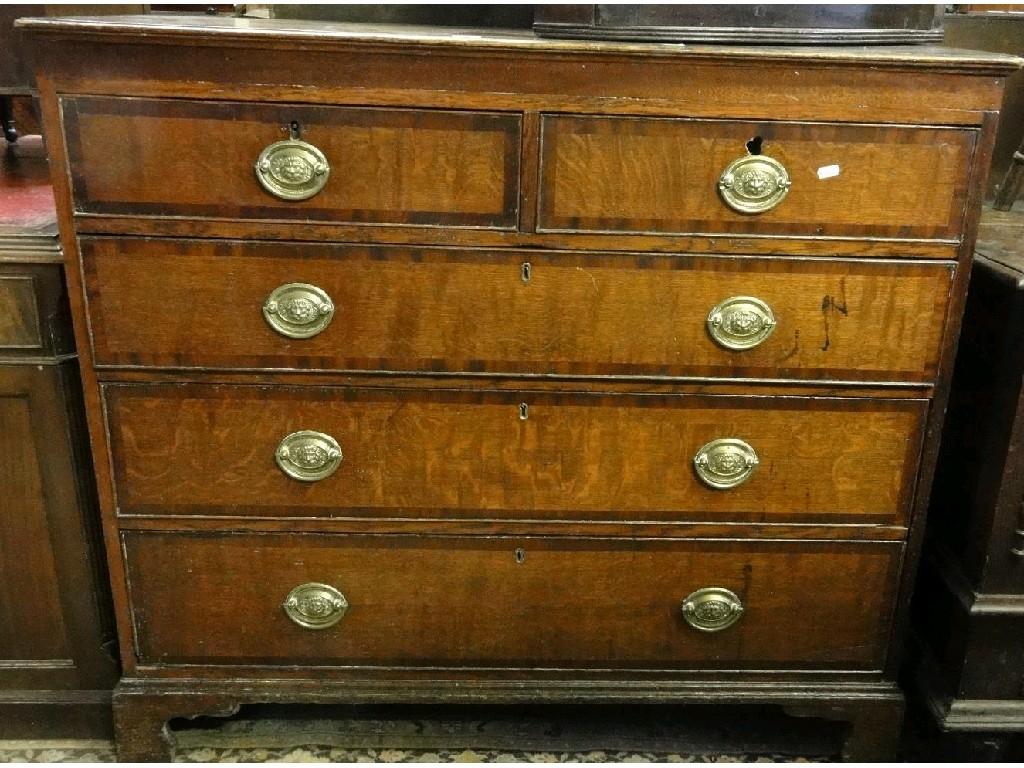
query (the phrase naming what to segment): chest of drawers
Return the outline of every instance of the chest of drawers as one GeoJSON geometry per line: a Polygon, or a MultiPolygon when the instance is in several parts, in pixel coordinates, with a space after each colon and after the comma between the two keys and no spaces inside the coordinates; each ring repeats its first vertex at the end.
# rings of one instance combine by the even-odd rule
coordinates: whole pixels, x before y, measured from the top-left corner
{"type": "Polygon", "coordinates": [[[541,41],[528,35],[217,20],[133,19],[28,22],[54,159],[84,372],[126,672],[114,698],[122,758],[164,755],[163,722],[174,716],[231,711],[243,702],[707,701],[768,703],[852,723],[847,756],[886,755],[900,723],[897,654],[928,486],[1002,81],[1017,59],[926,49],[751,49],[541,41]]]}

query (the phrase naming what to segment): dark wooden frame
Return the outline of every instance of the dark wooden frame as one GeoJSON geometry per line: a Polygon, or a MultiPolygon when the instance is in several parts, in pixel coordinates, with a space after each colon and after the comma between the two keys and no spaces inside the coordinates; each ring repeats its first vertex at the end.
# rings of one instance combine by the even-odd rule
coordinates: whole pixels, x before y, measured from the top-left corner
{"type": "Polygon", "coordinates": [[[911,660],[906,679],[941,735],[938,740],[944,749],[965,759],[1012,759],[1024,726],[1024,680],[1019,673],[1024,657],[1019,638],[1024,626],[1023,556],[1024,466],[1019,458],[1024,441],[1024,391],[1020,388],[1024,369],[1024,264],[1021,247],[1024,219],[1019,212],[1003,214],[988,210],[983,218],[964,321],[964,344],[957,359],[948,414],[931,503],[928,532],[914,608],[911,660]]]}
{"type": "MultiPolygon", "coordinates": [[[[78,365],[75,356],[60,252],[53,220],[28,227],[0,225],[0,280],[10,280],[24,299],[10,318],[25,332],[0,338],[0,400],[23,409],[29,428],[5,432],[5,460],[24,473],[38,473],[39,487],[34,509],[24,509],[7,499],[3,508],[5,553],[13,555],[2,562],[7,596],[26,601],[41,620],[36,626],[17,625],[12,620],[25,612],[15,604],[0,607],[11,623],[2,634],[19,635],[14,651],[0,641],[0,739],[107,738],[112,731],[111,696],[118,672],[105,558],[101,548],[100,524],[78,365]],[[64,647],[66,653],[47,659],[20,652],[33,643],[38,648],[64,647]],[[54,603],[38,602],[41,596],[55,592],[54,603]]],[[[45,157],[21,159],[22,164],[37,163],[45,177],[45,157]]],[[[27,482],[24,474],[10,478],[17,486],[27,482]]]]}

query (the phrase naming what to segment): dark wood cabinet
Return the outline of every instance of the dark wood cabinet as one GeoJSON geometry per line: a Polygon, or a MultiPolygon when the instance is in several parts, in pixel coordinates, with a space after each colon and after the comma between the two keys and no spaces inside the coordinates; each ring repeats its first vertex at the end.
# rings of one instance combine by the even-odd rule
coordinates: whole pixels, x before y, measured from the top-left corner
{"type": "Polygon", "coordinates": [[[111,729],[110,692],[117,678],[110,600],[84,412],[46,159],[39,142],[26,137],[6,152],[0,165],[0,379],[0,595],[0,738],[106,736],[111,729]]]}
{"type": "Polygon", "coordinates": [[[989,211],[981,227],[933,494],[925,555],[915,605],[915,639],[922,658],[915,676],[921,695],[941,727],[949,732],[978,735],[976,741],[982,755],[1004,756],[1012,734],[1024,732],[1024,592],[1024,326],[1024,215],[1021,211],[1002,213],[989,211]]]}
{"type": "Polygon", "coordinates": [[[931,48],[749,49],[544,40],[522,31],[473,32],[250,20],[144,18],[29,21],[55,178],[91,430],[125,671],[113,700],[122,759],[166,758],[169,718],[231,712],[247,702],[680,702],[757,703],[850,723],[846,758],[892,757],[903,711],[896,671],[981,198],[1004,79],[1020,59],[931,48]]]}

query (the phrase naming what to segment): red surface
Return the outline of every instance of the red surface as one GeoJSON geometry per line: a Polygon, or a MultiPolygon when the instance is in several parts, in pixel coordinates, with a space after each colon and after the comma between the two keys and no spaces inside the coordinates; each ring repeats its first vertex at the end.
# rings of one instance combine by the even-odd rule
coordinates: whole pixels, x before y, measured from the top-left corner
{"type": "Polygon", "coordinates": [[[52,188],[50,184],[48,164],[41,143],[33,137],[22,138],[12,147],[0,150],[0,228],[19,227],[35,229],[54,221],[56,217],[55,205],[52,188]]]}

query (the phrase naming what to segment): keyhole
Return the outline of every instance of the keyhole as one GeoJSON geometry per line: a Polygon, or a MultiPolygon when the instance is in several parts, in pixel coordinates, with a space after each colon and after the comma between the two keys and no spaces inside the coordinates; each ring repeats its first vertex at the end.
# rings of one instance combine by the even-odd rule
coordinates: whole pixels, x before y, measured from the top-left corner
{"type": "Polygon", "coordinates": [[[300,138],[301,129],[299,122],[294,120],[290,122],[288,127],[290,139],[296,140],[300,138]]]}
{"type": "Polygon", "coordinates": [[[522,564],[525,560],[526,555],[524,549],[520,548],[515,548],[514,553],[515,559],[518,564],[522,564]]]}
{"type": "Polygon", "coordinates": [[[524,421],[529,418],[529,408],[527,403],[521,403],[519,406],[519,419],[524,421]]]}
{"type": "Polygon", "coordinates": [[[524,262],[521,267],[521,278],[523,283],[529,283],[531,279],[532,275],[532,266],[530,262],[524,262]]]}
{"type": "Polygon", "coordinates": [[[761,136],[755,136],[746,142],[746,147],[749,154],[754,155],[760,155],[762,151],[762,146],[763,140],[761,136]]]}

